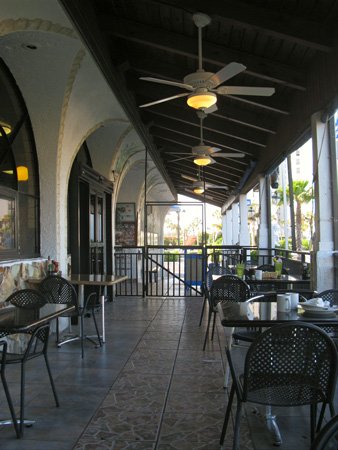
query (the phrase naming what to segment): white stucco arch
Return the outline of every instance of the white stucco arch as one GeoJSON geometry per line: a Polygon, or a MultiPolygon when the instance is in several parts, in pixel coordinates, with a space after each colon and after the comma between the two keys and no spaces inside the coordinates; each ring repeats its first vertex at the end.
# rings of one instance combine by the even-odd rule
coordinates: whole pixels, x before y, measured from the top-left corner
{"type": "MultiPolygon", "coordinates": [[[[113,208],[126,183],[132,182],[134,190],[128,200],[139,204],[142,193],[144,177],[144,145],[91,56],[86,49],[60,5],[53,0],[32,0],[25,2],[2,0],[0,14],[0,55],[10,70],[23,96],[31,121],[35,140],[39,171],[40,193],[41,255],[45,257],[49,255],[59,260],[61,269],[66,270],[67,252],[67,208],[68,182],[72,165],[77,153],[84,141],[88,145],[94,170],[116,183],[113,208]]],[[[153,183],[165,183],[156,168],[157,175],[148,185],[149,189],[153,183]]],[[[154,168],[153,162],[148,158],[150,167],[154,168]]]]}

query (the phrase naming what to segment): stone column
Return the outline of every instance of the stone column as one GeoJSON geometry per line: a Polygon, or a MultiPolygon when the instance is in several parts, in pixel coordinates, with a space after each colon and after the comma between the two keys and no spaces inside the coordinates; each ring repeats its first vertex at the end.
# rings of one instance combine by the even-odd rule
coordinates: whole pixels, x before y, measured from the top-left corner
{"type": "Polygon", "coordinates": [[[228,210],[224,216],[223,223],[223,230],[225,233],[223,232],[223,245],[232,245],[232,210],[228,210]]]}
{"type": "Polygon", "coordinates": [[[250,244],[250,235],[249,230],[248,215],[247,198],[246,194],[241,194],[239,198],[239,203],[240,221],[240,225],[239,242],[241,246],[249,246],[250,244]]]}
{"type": "Polygon", "coordinates": [[[266,177],[261,177],[259,181],[259,197],[260,213],[260,217],[259,234],[258,232],[259,240],[259,248],[268,248],[268,218],[267,203],[266,198],[267,200],[266,192],[269,187],[267,181],[266,177]]]}
{"type": "Polygon", "coordinates": [[[323,123],[321,119],[322,115],[320,111],[311,117],[313,152],[313,171],[315,202],[315,235],[313,241],[314,254],[312,259],[314,266],[312,269],[313,288],[320,292],[326,289],[334,288],[334,263],[333,254],[334,246],[333,229],[334,225],[333,210],[333,195],[330,163],[331,165],[331,157],[329,143],[329,136],[328,123],[323,123]]]}
{"type": "Polygon", "coordinates": [[[232,208],[232,244],[235,245],[239,244],[239,204],[237,203],[233,203],[232,208]]]}

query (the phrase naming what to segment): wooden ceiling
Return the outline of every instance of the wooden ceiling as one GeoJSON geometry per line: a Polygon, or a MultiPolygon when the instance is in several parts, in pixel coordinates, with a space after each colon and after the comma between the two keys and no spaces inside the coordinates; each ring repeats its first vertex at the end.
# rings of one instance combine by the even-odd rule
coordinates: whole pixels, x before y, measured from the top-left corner
{"type": "Polygon", "coordinates": [[[220,207],[241,192],[245,192],[255,185],[259,176],[270,172],[293,150],[310,136],[310,116],[321,109],[326,112],[325,118],[337,107],[338,73],[338,0],[225,0],[221,1],[177,0],[60,0],[129,116],[170,187],[179,193],[187,195],[192,183],[183,179],[182,175],[197,177],[198,169],[190,156],[182,160],[177,153],[191,153],[191,148],[200,142],[200,126],[196,111],[187,106],[185,96],[144,108],[139,105],[186,92],[178,87],[144,81],[139,77],[153,77],[179,82],[198,68],[198,31],[192,19],[194,13],[201,12],[210,16],[212,22],[203,29],[203,69],[214,73],[233,61],[246,65],[246,70],[226,81],[223,85],[275,87],[275,94],[269,97],[230,95],[217,95],[217,111],[207,115],[203,123],[204,144],[221,148],[222,153],[244,153],[244,158],[216,158],[216,163],[205,167],[200,174],[205,181],[219,185],[226,185],[228,189],[207,189],[208,201],[220,207]]]}

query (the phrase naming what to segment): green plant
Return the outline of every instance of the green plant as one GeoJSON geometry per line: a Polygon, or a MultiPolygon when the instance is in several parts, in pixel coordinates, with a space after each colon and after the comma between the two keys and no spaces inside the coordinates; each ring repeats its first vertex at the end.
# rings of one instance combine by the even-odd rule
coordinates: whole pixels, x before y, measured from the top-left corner
{"type": "Polygon", "coordinates": [[[174,252],[165,252],[164,255],[164,261],[167,262],[177,262],[179,259],[179,253],[176,251],[172,251],[174,252]]]}

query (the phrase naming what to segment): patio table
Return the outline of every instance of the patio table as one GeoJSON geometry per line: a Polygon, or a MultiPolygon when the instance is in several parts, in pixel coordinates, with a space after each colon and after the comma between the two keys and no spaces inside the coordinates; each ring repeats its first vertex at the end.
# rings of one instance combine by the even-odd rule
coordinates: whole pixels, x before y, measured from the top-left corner
{"type": "Polygon", "coordinates": [[[102,340],[103,343],[105,343],[105,300],[104,293],[101,287],[113,286],[124,281],[128,279],[128,276],[105,275],[83,274],[72,274],[66,278],[71,284],[78,285],[79,289],[78,298],[79,296],[79,305],[82,306],[84,305],[84,286],[99,286],[99,294],[101,306],[102,340]]]}
{"type": "Polygon", "coordinates": [[[279,278],[268,278],[260,280],[256,280],[248,279],[246,281],[250,286],[254,290],[261,291],[275,289],[295,289],[299,288],[304,289],[310,289],[311,280],[305,280],[290,275],[286,275],[279,278]]]}

